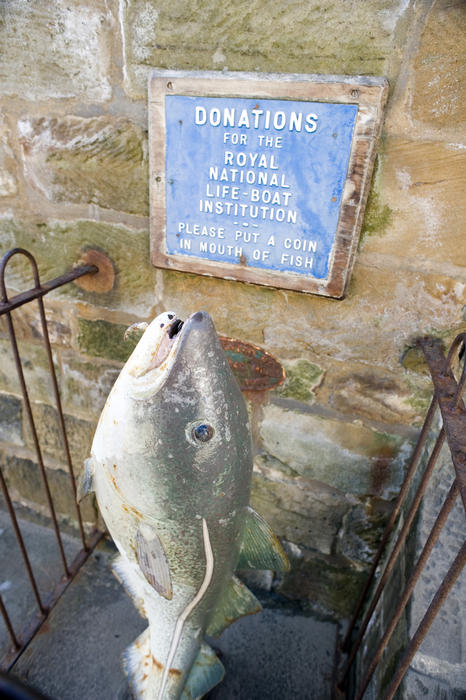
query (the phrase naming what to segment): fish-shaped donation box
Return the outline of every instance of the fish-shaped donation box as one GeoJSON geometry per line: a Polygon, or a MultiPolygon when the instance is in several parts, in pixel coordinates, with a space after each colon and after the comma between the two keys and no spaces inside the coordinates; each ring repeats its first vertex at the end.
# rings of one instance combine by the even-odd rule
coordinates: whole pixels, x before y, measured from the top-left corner
{"type": "Polygon", "coordinates": [[[135,697],[153,700],[200,698],[221,680],[225,670],[213,651],[204,641],[204,635],[217,636],[235,619],[261,610],[258,601],[234,574],[236,569],[258,568],[280,571],[289,568],[285,553],[265,521],[249,505],[252,464],[252,452],[246,405],[208,314],[199,310],[182,323],[172,312],[163,313],[150,323],[116,381],[101,414],[81,484],[81,496],[94,490],[100,510],[120,554],[113,568],[149,625],[124,654],[124,665],[135,697]]]}

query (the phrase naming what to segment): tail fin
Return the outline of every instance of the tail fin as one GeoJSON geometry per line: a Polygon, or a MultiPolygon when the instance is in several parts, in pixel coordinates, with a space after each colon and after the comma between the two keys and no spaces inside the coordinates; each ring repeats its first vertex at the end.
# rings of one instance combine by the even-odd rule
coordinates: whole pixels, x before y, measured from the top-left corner
{"type": "MultiPolygon", "coordinates": [[[[154,691],[159,688],[162,680],[164,668],[163,664],[152,656],[150,646],[150,640],[149,629],[146,629],[123,654],[123,666],[131,687],[134,696],[142,700],[157,697],[154,691]]],[[[217,657],[215,653],[207,644],[203,643],[196,659],[187,677],[180,700],[199,700],[210,690],[222,680],[225,672],[222,664],[217,657]]],[[[168,697],[170,682],[167,686],[167,697],[168,697]]]]}

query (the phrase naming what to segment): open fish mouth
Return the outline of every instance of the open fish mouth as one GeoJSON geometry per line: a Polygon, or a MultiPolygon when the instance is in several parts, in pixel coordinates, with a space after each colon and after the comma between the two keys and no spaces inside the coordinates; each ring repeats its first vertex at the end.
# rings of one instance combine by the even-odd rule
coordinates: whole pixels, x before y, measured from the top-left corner
{"type": "Polygon", "coordinates": [[[168,335],[170,339],[173,339],[181,330],[184,324],[184,322],[180,319],[176,318],[171,325],[168,331],[168,335]]]}
{"type": "Polygon", "coordinates": [[[173,314],[166,314],[170,323],[160,323],[160,327],[165,329],[163,334],[156,339],[153,350],[151,359],[144,373],[162,366],[171,354],[177,341],[180,337],[184,322],[173,314]]]}
{"type": "Polygon", "coordinates": [[[216,337],[214,328],[209,315],[203,311],[198,311],[192,314],[184,321],[170,310],[159,315],[147,326],[139,342],[125,366],[125,373],[132,378],[134,392],[141,396],[155,393],[169,375],[177,357],[181,352],[188,353],[186,343],[191,333],[195,332],[196,340],[187,343],[193,352],[192,343],[197,347],[199,343],[208,344],[216,337]]]}
{"type": "Polygon", "coordinates": [[[173,356],[182,334],[181,332],[185,324],[174,312],[164,312],[158,316],[149,324],[135,324],[128,329],[127,334],[135,330],[145,329],[140,340],[127,364],[127,372],[136,379],[140,379],[159,374],[155,370],[163,371],[170,360],[173,356]]]}

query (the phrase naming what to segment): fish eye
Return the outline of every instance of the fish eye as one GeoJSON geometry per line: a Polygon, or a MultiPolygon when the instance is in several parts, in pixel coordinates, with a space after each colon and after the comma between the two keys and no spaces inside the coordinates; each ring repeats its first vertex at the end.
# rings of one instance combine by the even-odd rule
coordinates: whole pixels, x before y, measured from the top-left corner
{"type": "Polygon", "coordinates": [[[202,423],[192,428],[192,435],[195,441],[203,443],[210,441],[214,434],[214,428],[210,425],[206,423],[202,423]]]}

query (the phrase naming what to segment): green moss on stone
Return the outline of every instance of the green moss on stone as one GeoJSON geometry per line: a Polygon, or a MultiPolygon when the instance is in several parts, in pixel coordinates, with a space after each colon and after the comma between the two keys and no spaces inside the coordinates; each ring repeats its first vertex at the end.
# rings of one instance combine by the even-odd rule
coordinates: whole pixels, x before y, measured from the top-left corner
{"type": "Polygon", "coordinates": [[[411,395],[407,400],[408,404],[418,413],[422,416],[426,414],[432,398],[432,386],[421,389],[415,389],[411,395]]]}
{"type": "Polygon", "coordinates": [[[372,187],[367,202],[361,233],[361,242],[365,236],[380,235],[384,235],[392,222],[393,218],[393,211],[389,206],[380,202],[380,196],[375,187],[372,187]]]}
{"type": "Polygon", "coordinates": [[[401,363],[404,368],[415,373],[430,376],[429,370],[422,351],[420,347],[407,347],[403,353],[401,359],[401,363]]]}
{"type": "Polygon", "coordinates": [[[139,338],[135,336],[130,336],[126,342],[124,336],[127,326],[120,324],[116,324],[103,320],[90,320],[79,318],[78,321],[79,332],[77,340],[80,351],[87,355],[104,358],[121,362],[126,362],[136,345],[139,338]]]}
{"type": "Polygon", "coordinates": [[[321,367],[306,360],[298,360],[297,362],[285,364],[287,378],[283,386],[276,392],[281,396],[302,401],[310,401],[314,399],[315,395],[313,390],[320,384],[324,371],[321,367]]]}

